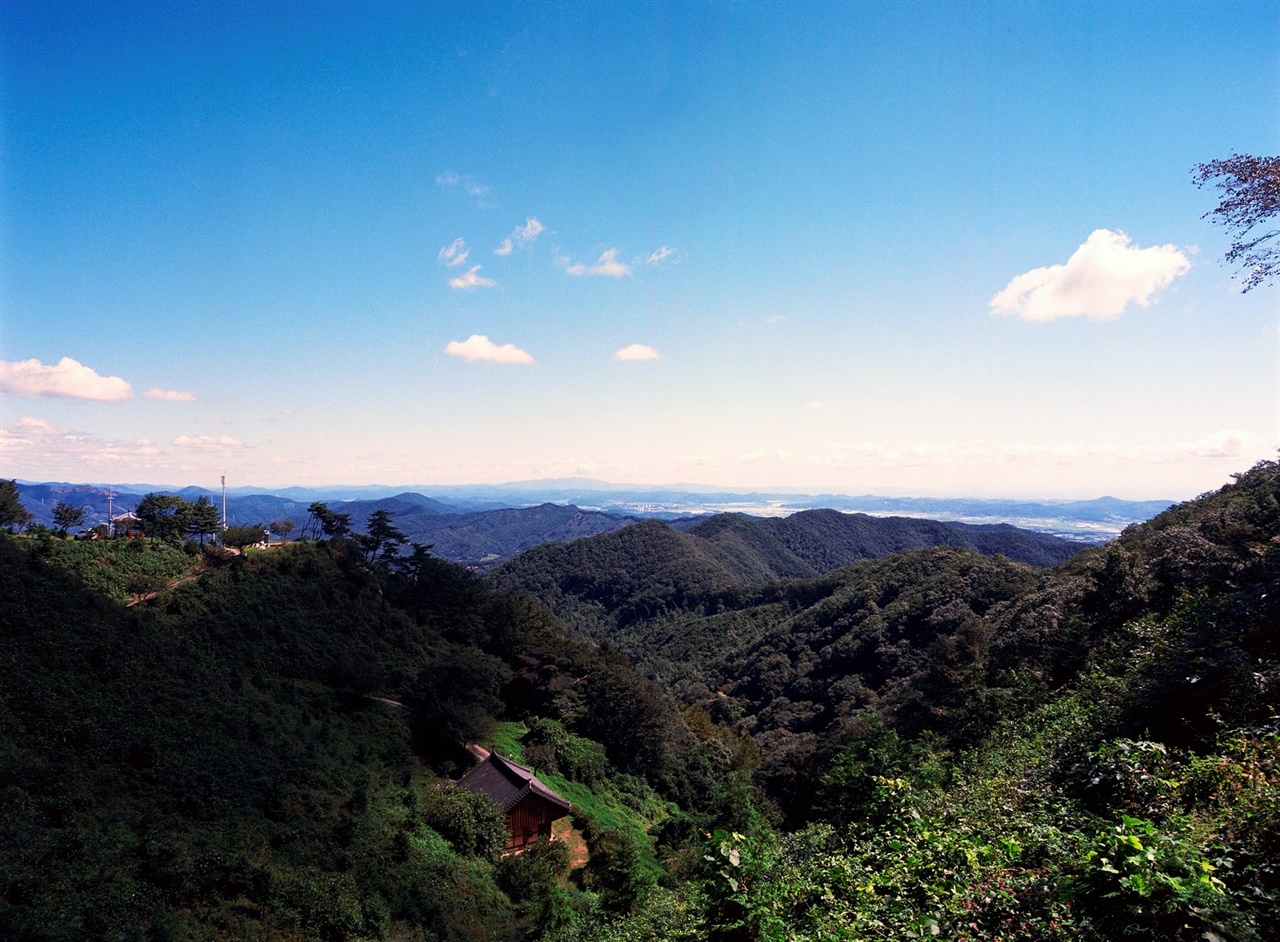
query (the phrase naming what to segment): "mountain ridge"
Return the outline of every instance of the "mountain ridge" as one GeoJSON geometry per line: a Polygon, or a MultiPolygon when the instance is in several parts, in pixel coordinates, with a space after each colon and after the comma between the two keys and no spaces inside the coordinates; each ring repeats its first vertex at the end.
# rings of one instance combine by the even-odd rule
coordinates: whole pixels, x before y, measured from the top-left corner
{"type": "MultiPolygon", "coordinates": [[[[813,494],[720,488],[696,485],[622,485],[590,479],[567,478],[494,485],[346,485],[319,487],[292,486],[277,488],[245,486],[228,487],[227,496],[265,495],[302,503],[371,500],[415,494],[460,512],[533,506],[546,502],[575,505],[585,510],[667,519],[725,512],[744,512],[759,516],[780,516],[808,509],[831,509],[875,515],[896,515],[981,524],[1002,522],[1089,542],[1102,542],[1117,535],[1126,525],[1148,519],[1172,504],[1167,500],[1127,500],[1106,496],[1088,500],[894,497],[871,495],[813,494]]],[[[179,493],[187,488],[165,485],[75,485],[62,482],[19,482],[19,488],[55,487],[71,494],[78,487],[114,490],[117,494],[140,496],[148,492],[179,493]]]]}

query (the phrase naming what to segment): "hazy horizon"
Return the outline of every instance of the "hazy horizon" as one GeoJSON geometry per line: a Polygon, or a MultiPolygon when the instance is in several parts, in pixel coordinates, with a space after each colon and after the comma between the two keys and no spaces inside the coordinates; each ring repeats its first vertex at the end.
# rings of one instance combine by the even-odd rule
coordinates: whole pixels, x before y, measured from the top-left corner
{"type": "Polygon", "coordinates": [[[0,477],[33,480],[182,480],[213,487],[222,473],[267,489],[343,480],[406,486],[502,484],[575,475],[610,481],[691,481],[735,491],[927,497],[1182,500],[1213,489],[1280,449],[1280,311],[1273,286],[1243,294],[1224,256],[1230,237],[1203,217],[1218,197],[1192,185],[1191,167],[1217,157],[1278,152],[1280,10],[1273,3],[879,4],[809,5],[692,3],[595,5],[292,3],[195,6],[147,2],[0,5],[0,477]]]}
{"type": "MultiPolygon", "coordinates": [[[[266,494],[289,490],[318,491],[397,491],[405,493],[422,493],[443,490],[480,493],[489,490],[513,493],[580,489],[585,493],[596,492],[602,495],[639,492],[705,495],[752,495],[790,497],[886,498],[896,500],[984,501],[1077,502],[1112,499],[1128,502],[1183,501],[1199,495],[1184,497],[1132,497],[1111,493],[1058,496],[1032,494],[965,494],[906,492],[899,493],[887,488],[877,491],[842,491],[812,488],[725,487],[694,482],[654,483],[608,481],[590,478],[545,478],[514,481],[386,483],[382,482],[261,485],[254,483],[227,483],[228,492],[266,494]]],[[[119,488],[141,491],[148,489],[171,492],[194,488],[216,492],[221,489],[221,483],[105,480],[82,481],[18,478],[18,483],[24,485],[119,488]]]]}

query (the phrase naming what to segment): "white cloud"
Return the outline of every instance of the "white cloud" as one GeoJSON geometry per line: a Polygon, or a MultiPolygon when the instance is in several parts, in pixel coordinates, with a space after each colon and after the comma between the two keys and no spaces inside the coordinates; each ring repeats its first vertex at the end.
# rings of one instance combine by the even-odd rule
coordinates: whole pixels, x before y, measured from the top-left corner
{"type": "Polygon", "coordinates": [[[438,254],[439,261],[449,267],[456,267],[464,265],[469,255],[469,251],[463,238],[457,238],[448,246],[441,249],[438,254]]]}
{"type": "Polygon", "coordinates": [[[175,390],[169,390],[152,387],[147,389],[144,395],[148,399],[171,402],[193,402],[198,400],[194,393],[175,390]]]}
{"type": "Polygon", "coordinates": [[[44,436],[66,434],[66,430],[60,428],[44,420],[31,417],[22,417],[15,426],[16,430],[21,434],[44,436]]]}
{"type": "Polygon", "coordinates": [[[482,196],[488,192],[489,188],[471,176],[459,174],[451,170],[447,170],[435,177],[435,183],[439,186],[447,188],[460,188],[469,195],[476,197],[482,196]]]}
{"type": "Polygon", "coordinates": [[[569,274],[575,276],[593,275],[620,278],[631,274],[631,269],[626,263],[617,261],[617,248],[612,248],[605,251],[594,265],[588,266],[582,263],[568,264],[565,270],[569,274]]]}
{"type": "Polygon", "coordinates": [[[645,260],[646,265],[655,266],[660,264],[665,260],[671,257],[673,261],[679,261],[679,251],[664,245],[652,252],[645,260]]]}
{"type": "Polygon", "coordinates": [[[478,274],[482,266],[478,265],[473,267],[463,274],[449,280],[449,286],[455,290],[469,290],[476,287],[496,287],[496,281],[478,274]]]}
{"type": "Polygon", "coordinates": [[[1269,450],[1268,443],[1250,432],[1239,430],[1225,430],[1210,435],[1184,446],[1185,452],[1195,457],[1208,458],[1237,458],[1249,453],[1264,453],[1269,450]]]}
{"type": "Polygon", "coordinates": [[[537,218],[527,218],[525,226],[517,227],[513,233],[513,237],[522,247],[530,244],[536,239],[538,235],[545,231],[545,227],[537,218]]]}
{"type": "Polygon", "coordinates": [[[487,336],[474,334],[465,341],[452,341],[444,348],[447,355],[460,357],[467,362],[489,362],[505,364],[529,364],[535,362],[530,354],[510,343],[500,345],[494,344],[487,336]]]}
{"type": "Polygon", "coordinates": [[[1118,317],[1132,301],[1147,307],[1153,294],[1187,272],[1192,266],[1186,255],[1173,244],[1143,248],[1130,245],[1130,238],[1123,232],[1100,229],[1094,231],[1065,264],[1034,269],[1016,277],[990,300],[991,314],[1014,315],[1026,320],[1047,321],[1062,317],[1079,316],[1099,320],[1118,317]]]}
{"type": "Polygon", "coordinates": [[[539,235],[546,231],[546,227],[536,217],[528,217],[524,225],[515,227],[510,237],[504,239],[500,245],[493,251],[495,255],[503,257],[511,255],[516,248],[522,249],[530,248],[539,235]]]}
{"type": "Polygon", "coordinates": [[[614,359],[622,361],[653,361],[662,359],[660,353],[653,347],[637,343],[634,343],[615,352],[614,359]]]}
{"type": "Polygon", "coordinates": [[[132,386],[119,376],[102,376],[92,369],[68,357],[64,357],[55,365],[46,365],[35,359],[14,362],[0,361],[0,393],[25,398],[57,397],[104,401],[117,401],[129,399],[133,394],[132,386]]]}
{"type": "Polygon", "coordinates": [[[230,436],[191,436],[183,435],[172,439],[171,444],[175,446],[202,449],[237,448],[243,447],[243,442],[230,436]]]}
{"type": "Polygon", "coordinates": [[[777,314],[766,318],[765,323],[769,325],[776,325],[783,322],[785,320],[785,316],[781,314],[777,314]]]}
{"type": "Polygon", "coordinates": [[[0,452],[21,463],[27,476],[50,476],[65,477],[89,467],[135,470],[165,468],[168,464],[151,441],[142,438],[125,441],[105,439],[86,432],[60,428],[42,419],[24,417],[10,427],[0,427],[0,452]]]}

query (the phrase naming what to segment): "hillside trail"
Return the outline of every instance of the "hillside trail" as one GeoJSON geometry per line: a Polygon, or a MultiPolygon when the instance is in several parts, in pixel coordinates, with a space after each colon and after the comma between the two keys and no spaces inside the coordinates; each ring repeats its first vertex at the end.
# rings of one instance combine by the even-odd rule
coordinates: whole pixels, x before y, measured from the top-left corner
{"type": "Polygon", "coordinates": [[[147,593],[132,601],[126,603],[126,607],[132,607],[149,600],[153,599],[162,592],[168,591],[182,585],[193,581],[201,577],[207,570],[202,571],[185,576],[166,584],[163,588],[147,593]]]}
{"type": "MultiPolygon", "coordinates": [[[[198,571],[187,575],[166,584],[163,588],[147,593],[132,601],[126,603],[125,607],[132,607],[155,598],[159,594],[195,580],[216,568],[216,566],[206,566],[198,571]]],[[[237,556],[242,555],[241,551],[233,547],[224,547],[222,552],[229,556],[237,556]]]]}

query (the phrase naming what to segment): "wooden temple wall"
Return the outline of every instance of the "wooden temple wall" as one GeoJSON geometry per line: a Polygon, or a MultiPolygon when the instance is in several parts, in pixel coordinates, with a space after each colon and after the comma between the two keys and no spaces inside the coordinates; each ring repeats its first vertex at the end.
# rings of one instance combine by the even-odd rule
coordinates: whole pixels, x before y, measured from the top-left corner
{"type": "Polygon", "coordinates": [[[510,836],[508,848],[522,847],[535,842],[539,839],[540,833],[544,833],[549,839],[552,816],[550,809],[542,802],[536,799],[522,801],[507,814],[507,824],[510,836]]]}

